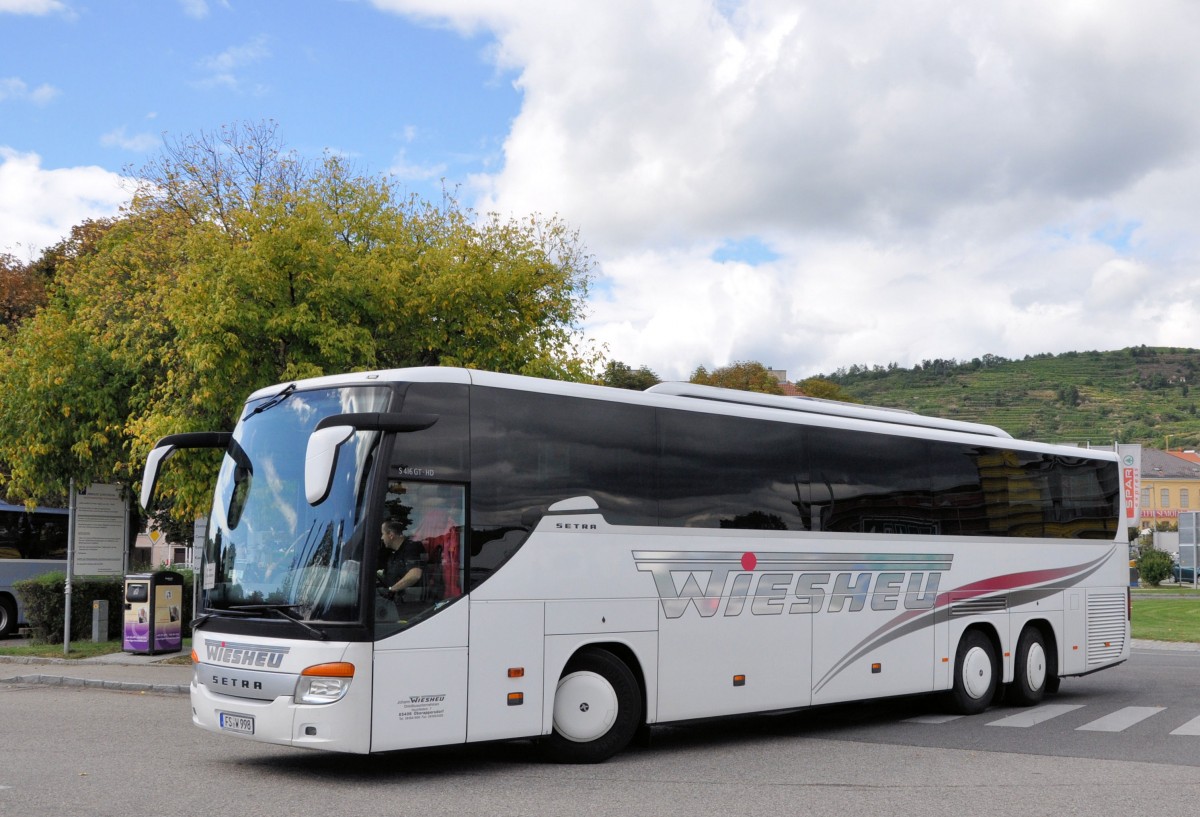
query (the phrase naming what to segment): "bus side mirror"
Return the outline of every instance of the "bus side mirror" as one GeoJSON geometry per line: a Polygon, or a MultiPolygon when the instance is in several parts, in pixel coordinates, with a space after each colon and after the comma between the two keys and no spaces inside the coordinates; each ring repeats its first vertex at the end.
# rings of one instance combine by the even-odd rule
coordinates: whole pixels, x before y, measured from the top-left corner
{"type": "Polygon", "coordinates": [[[334,425],[317,429],[309,437],[306,453],[305,468],[305,492],[308,503],[314,506],[323,502],[330,492],[335,471],[338,449],[355,434],[355,427],[350,425],[334,425]]]}
{"type": "Polygon", "coordinates": [[[179,449],[210,448],[225,449],[231,446],[233,435],[229,432],[189,432],[165,436],[161,438],[147,457],[139,499],[143,509],[149,510],[154,491],[162,464],[179,449]]]}
{"type": "Polygon", "coordinates": [[[161,466],[166,460],[178,450],[175,446],[170,444],[164,445],[160,444],[153,449],[147,457],[142,480],[139,500],[142,508],[148,513],[161,466]]]}

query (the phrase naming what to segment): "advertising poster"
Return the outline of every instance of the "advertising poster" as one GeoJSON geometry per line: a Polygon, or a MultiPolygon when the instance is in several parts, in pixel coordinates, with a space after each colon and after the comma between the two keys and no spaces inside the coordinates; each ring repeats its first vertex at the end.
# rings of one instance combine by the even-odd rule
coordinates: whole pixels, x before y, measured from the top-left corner
{"type": "Polygon", "coordinates": [[[182,642],[181,608],[183,593],[181,585],[158,585],[155,589],[154,624],[154,652],[180,651],[182,642]]]}

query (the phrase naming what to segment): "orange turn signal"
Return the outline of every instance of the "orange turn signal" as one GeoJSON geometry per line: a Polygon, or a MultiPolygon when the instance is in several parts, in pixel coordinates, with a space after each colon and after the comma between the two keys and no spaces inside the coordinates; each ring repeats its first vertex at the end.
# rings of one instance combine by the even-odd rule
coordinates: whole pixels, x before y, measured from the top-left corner
{"type": "Polygon", "coordinates": [[[339,677],[346,678],[353,678],[355,672],[355,668],[353,664],[345,662],[335,662],[315,665],[305,668],[301,673],[302,676],[339,677]]]}

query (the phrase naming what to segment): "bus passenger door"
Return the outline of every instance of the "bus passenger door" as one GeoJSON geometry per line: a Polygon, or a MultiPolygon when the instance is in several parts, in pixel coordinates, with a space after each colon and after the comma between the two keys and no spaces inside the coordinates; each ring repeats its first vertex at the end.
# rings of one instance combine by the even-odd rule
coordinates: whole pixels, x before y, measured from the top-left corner
{"type": "Polygon", "coordinates": [[[465,522],[465,488],[460,485],[395,480],[389,484],[385,502],[376,575],[375,616],[376,639],[374,656],[371,752],[458,743],[466,740],[469,601],[463,594],[463,564],[460,546],[465,522]]]}

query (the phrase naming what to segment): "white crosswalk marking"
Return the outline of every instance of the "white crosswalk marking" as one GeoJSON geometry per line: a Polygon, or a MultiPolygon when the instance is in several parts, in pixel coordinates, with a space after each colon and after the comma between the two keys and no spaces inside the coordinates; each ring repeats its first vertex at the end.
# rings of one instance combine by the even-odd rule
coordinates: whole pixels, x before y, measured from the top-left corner
{"type": "MultiPolygon", "coordinates": [[[[1119,709],[1075,728],[1076,731],[1119,733],[1166,710],[1165,706],[1130,706],[1119,709]]],[[[1084,707],[1084,705],[1068,705],[1042,704],[1029,709],[1023,709],[985,724],[989,726],[1024,728],[1032,727],[1084,707]]],[[[904,719],[905,723],[932,725],[942,725],[961,719],[963,715],[928,713],[904,719]]],[[[1170,735],[1200,737],[1200,716],[1197,716],[1170,732],[1170,735]]],[[[1092,707],[1089,711],[1095,711],[1097,707],[1092,707]]]]}
{"type": "Polygon", "coordinates": [[[1195,736],[1200,736],[1200,715],[1170,733],[1172,735],[1195,736]]]}
{"type": "Polygon", "coordinates": [[[1035,707],[988,723],[987,726],[996,726],[1025,728],[1033,726],[1083,707],[1080,705],[1064,705],[1050,704],[1035,707]]]}
{"type": "Polygon", "coordinates": [[[932,724],[936,725],[945,723],[962,718],[962,715],[946,714],[928,714],[905,719],[905,722],[912,723],[932,724]]]}
{"type": "Polygon", "coordinates": [[[1123,708],[1103,717],[1078,727],[1076,731],[1120,732],[1164,710],[1165,707],[1150,706],[1146,707],[1131,706],[1123,708]]]}

